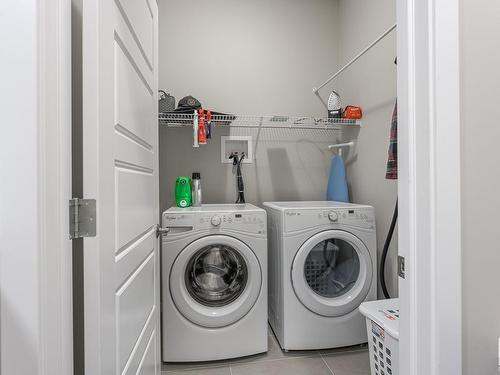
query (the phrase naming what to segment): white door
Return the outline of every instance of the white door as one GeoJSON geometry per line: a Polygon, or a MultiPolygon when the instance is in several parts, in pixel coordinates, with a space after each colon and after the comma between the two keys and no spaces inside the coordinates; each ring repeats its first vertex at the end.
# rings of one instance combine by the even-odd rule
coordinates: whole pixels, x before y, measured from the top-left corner
{"type": "Polygon", "coordinates": [[[89,375],[132,374],[160,374],[159,340],[159,258],[156,226],[159,217],[158,184],[157,65],[158,10],[156,0],[84,0],[83,5],[82,27],[83,85],[83,175],[84,197],[97,199],[97,237],[84,239],[84,285],[85,373],[89,375]]]}
{"type": "Polygon", "coordinates": [[[331,317],[343,316],[358,308],[360,303],[364,301],[370,289],[373,277],[373,263],[368,249],[360,239],[351,233],[339,230],[327,230],[314,235],[306,241],[297,252],[292,265],[291,276],[294,291],[301,303],[310,310],[320,315],[331,317]]]}

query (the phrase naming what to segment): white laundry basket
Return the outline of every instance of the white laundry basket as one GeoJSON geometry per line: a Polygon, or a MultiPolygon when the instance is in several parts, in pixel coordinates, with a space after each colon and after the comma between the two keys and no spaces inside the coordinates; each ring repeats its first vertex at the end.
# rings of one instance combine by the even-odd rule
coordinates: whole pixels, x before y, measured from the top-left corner
{"type": "Polygon", "coordinates": [[[361,304],[359,310],[366,318],[369,350],[370,354],[370,359],[371,375],[399,375],[399,298],[385,300],[366,302],[361,304]]]}

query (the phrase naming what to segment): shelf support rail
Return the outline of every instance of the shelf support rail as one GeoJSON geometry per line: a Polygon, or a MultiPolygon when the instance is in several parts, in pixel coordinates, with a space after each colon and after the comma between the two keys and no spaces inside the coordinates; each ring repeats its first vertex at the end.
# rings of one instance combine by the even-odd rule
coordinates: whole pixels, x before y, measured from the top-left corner
{"type": "Polygon", "coordinates": [[[346,64],[339,70],[325,81],[324,83],[317,87],[313,87],[313,92],[327,109],[328,109],[327,105],[324,101],[319,94],[319,90],[321,89],[338,76],[342,73],[361,57],[377,44],[383,39],[392,31],[397,27],[397,24],[394,24],[363,50],[346,64]]]}

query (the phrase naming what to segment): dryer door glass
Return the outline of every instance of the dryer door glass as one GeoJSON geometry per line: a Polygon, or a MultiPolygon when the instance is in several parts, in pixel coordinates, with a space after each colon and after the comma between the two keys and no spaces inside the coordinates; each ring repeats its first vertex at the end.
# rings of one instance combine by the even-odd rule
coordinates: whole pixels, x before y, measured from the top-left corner
{"type": "Polygon", "coordinates": [[[194,299],[205,306],[218,307],[229,304],[238,298],[245,289],[247,282],[248,274],[246,262],[240,253],[232,247],[221,244],[212,244],[202,248],[192,256],[188,263],[186,268],[185,279],[186,286],[189,293],[194,299]]]}
{"type": "Polygon", "coordinates": [[[291,274],[293,288],[297,297],[306,308],[320,315],[333,317],[345,315],[358,308],[360,303],[364,301],[373,285],[374,270],[370,252],[364,243],[356,236],[351,233],[340,230],[327,230],[315,234],[303,243],[294,257],[291,274]]]}
{"type": "Polygon", "coordinates": [[[310,251],[305,261],[304,268],[304,275],[307,282],[310,287],[314,292],[323,297],[332,298],[340,297],[352,289],[358,279],[360,271],[360,260],[356,250],[350,243],[344,240],[336,238],[331,238],[317,243],[310,251]]]}

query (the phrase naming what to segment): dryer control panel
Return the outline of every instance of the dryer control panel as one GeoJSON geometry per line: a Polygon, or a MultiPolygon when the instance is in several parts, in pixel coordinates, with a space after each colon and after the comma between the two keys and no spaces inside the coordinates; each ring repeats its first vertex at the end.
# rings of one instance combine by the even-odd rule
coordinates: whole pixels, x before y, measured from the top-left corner
{"type": "Polygon", "coordinates": [[[359,208],[344,208],[306,209],[290,209],[284,211],[285,221],[285,231],[290,232],[325,225],[329,225],[333,228],[339,225],[346,225],[371,230],[375,230],[375,218],[373,208],[369,207],[363,207],[359,208]]]}

